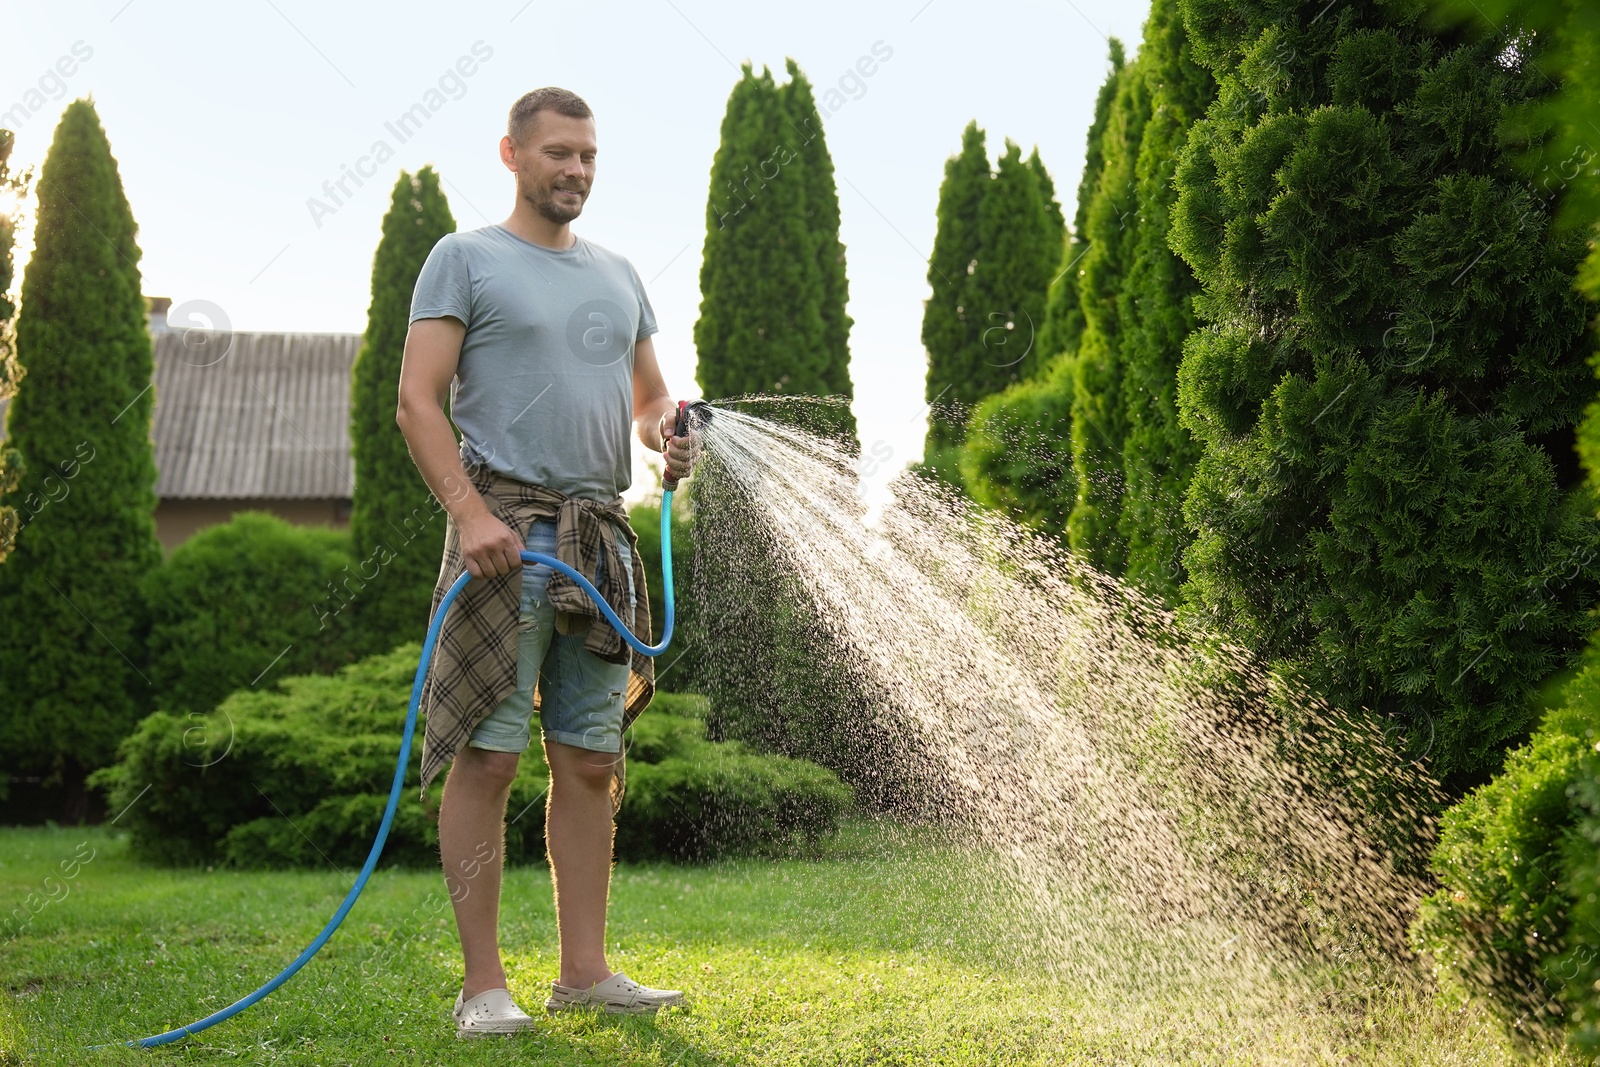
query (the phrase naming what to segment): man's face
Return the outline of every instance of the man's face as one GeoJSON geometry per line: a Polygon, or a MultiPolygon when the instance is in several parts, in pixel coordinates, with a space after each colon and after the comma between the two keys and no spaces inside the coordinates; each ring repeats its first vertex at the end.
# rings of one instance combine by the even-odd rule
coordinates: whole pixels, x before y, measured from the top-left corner
{"type": "Polygon", "coordinates": [[[518,194],[545,218],[556,224],[568,223],[580,215],[594,180],[597,148],[593,118],[575,118],[542,109],[536,114],[534,126],[526,144],[518,148],[515,154],[518,194]]]}

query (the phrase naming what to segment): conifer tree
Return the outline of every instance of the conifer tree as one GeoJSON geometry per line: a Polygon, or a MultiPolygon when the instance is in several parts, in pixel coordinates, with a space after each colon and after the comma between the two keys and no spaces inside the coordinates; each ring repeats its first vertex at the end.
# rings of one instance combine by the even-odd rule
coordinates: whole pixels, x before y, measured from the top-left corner
{"type": "MultiPolygon", "coordinates": [[[[8,206],[0,216],[0,398],[7,398],[14,392],[19,372],[15,358],[15,325],[16,303],[8,298],[14,276],[14,252],[16,226],[32,175],[31,167],[19,174],[11,169],[9,159],[14,143],[14,133],[0,128],[0,202],[8,206]]],[[[21,456],[8,444],[0,441],[0,501],[16,489],[21,473],[21,456]]],[[[15,506],[0,505],[0,563],[4,562],[13,545],[21,521],[15,506]]]]}
{"type": "Polygon", "coordinates": [[[439,239],[457,227],[432,166],[423,166],[415,175],[402,171],[395,185],[374,257],[367,327],[351,376],[351,439],[355,479],[350,528],[362,586],[356,602],[360,651],[382,651],[413,637],[427,624],[432,590],[438,575],[444,527],[443,513],[421,477],[394,416],[411,299],[422,264],[439,239]]]}
{"type": "Polygon", "coordinates": [[[960,400],[962,369],[974,361],[973,351],[981,349],[981,319],[969,307],[972,298],[970,276],[976,269],[979,245],[979,214],[991,173],[983,132],[973,120],[963,131],[960,151],[946,160],[938,201],[936,232],[927,275],[932,293],[925,306],[920,338],[929,356],[924,396],[930,407],[926,460],[938,450],[960,444],[963,427],[948,420],[938,406],[960,400]]]}
{"type": "Polygon", "coordinates": [[[1112,102],[1116,95],[1125,65],[1125,51],[1121,40],[1109,38],[1109,60],[1111,68],[1097,95],[1093,120],[1086,136],[1085,162],[1077,192],[1074,217],[1057,267],[1048,290],[1045,316],[1036,347],[1037,367],[1042,369],[1063,352],[1075,351],[1084,324],[1078,297],[1079,278],[1083,257],[1089,248],[1088,211],[1104,168],[1103,142],[1112,102]]]}
{"type": "MultiPolygon", "coordinates": [[[[701,276],[702,303],[695,327],[698,383],[706,397],[721,398],[750,394],[848,395],[847,319],[841,302],[845,294],[837,221],[837,196],[826,197],[833,178],[820,129],[808,143],[796,136],[799,109],[811,106],[809,85],[778,87],[766,67],[758,77],[748,61],[730,97],[713,166],[701,276]],[[836,277],[821,261],[830,251],[840,272],[836,277]]],[[[794,405],[772,413],[853,440],[853,422],[847,410],[829,406],[794,405]]]]}
{"type": "Polygon", "coordinates": [[[967,363],[953,367],[958,380],[951,393],[967,410],[982,398],[1000,391],[1018,379],[1036,344],[1036,331],[1045,318],[1046,293],[1061,247],[1061,233],[1051,212],[1060,213],[1049,190],[1049,180],[1022,159],[1020,147],[1008,139],[985,191],[978,212],[978,256],[969,276],[964,319],[977,327],[977,346],[966,349],[967,363]]]}
{"type": "Polygon", "coordinates": [[[1077,344],[1084,325],[1078,293],[1082,259],[1089,248],[1086,218],[1104,166],[1103,140],[1111,106],[1124,71],[1124,49],[1119,39],[1110,38],[1111,70],[1097,95],[1094,120],[1086,137],[1085,167],[1080,178],[1072,230],[1064,236],[1061,259],[1047,289],[1044,317],[1027,363],[1034,366],[1025,379],[982,401],[973,413],[959,459],[961,479],[968,493],[982,503],[1003,509],[1019,521],[1055,535],[1063,535],[1078,494],[1071,450],[1071,420],[1077,344]]]}
{"type": "Polygon", "coordinates": [[[151,444],[152,346],[141,282],[136,227],[107,138],[91,101],[82,98],[65,107],[37,185],[36,250],[25,269],[17,330],[17,362],[24,373],[8,411],[9,440],[23,460],[19,484],[4,502],[27,512],[0,575],[0,774],[41,777],[45,788],[60,787],[67,819],[86,814],[83,775],[113,758],[118,743],[149,708],[150,688],[142,672],[147,621],[139,581],[162,558],[154,521],[156,471],[151,444]]]}
{"type": "Polygon", "coordinates": [[[1105,164],[1086,218],[1089,248],[1080,265],[1078,298],[1085,324],[1077,349],[1072,404],[1072,453],[1078,495],[1067,525],[1068,542],[1073,551],[1101,570],[1120,576],[1126,559],[1126,543],[1118,530],[1124,485],[1122,469],[1123,450],[1128,428],[1122,385],[1124,370],[1124,323],[1119,303],[1126,286],[1140,227],[1136,166],[1141,138],[1152,109],[1143,53],[1118,81],[1102,141],[1105,164]]]}
{"type": "Polygon", "coordinates": [[[962,152],[948,160],[940,194],[939,223],[928,275],[933,294],[926,303],[922,333],[929,360],[926,393],[932,408],[922,470],[959,485],[958,456],[966,434],[967,415],[976,403],[1013,383],[1030,362],[1045,311],[1045,293],[1062,241],[1052,185],[1040,162],[1023,161],[1018,145],[1008,140],[997,168],[990,170],[982,131],[972,122],[963,133],[962,152]]]}
{"type": "MultiPolygon", "coordinates": [[[[780,89],[766,69],[758,77],[748,62],[730,95],[713,164],[701,282],[701,313],[695,328],[698,381],[706,397],[723,398],[752,393],[850,396],[845,275],[832,166],[808,82],[791,59],[788,83],[780,89]]],[[[738,738],[764,749],[816,759],[859,784],[874,767],[858,684],[828,647],[832,636],[815,621],[815,608],[756,510],[720,472],[711,455],[688,484],[695,518],[696,613],[685,637],[702,657],[701,674],[715,710],[709,726],[715,735],[738,738]]],[[[848,412],[828,405],[757,406],[757,413],[838,437],[847,448],[854,447],[854,422],[848,412]]]]}
{"type": "MultiPolygon", "coordinates": [[[[799,172],[804,184],[804,214],[816,245],[815,255],[822,277],[821,314],[824,322],[821,377],[827,393],[848,398],[854,395],[849,370],[849,332],[854,320],[846,313],[848,294],[845,248],[839,238],[840,210],[833,164],[826,145],[825,132],[810,83],[793,58],[787,58],[786,68],[791,80],[780,90],[788,113],[789,131],[793,134],[799,172]]],[[[855,420],[848,408],[838,411],[836,429],[848,443],[855,443],[855,420]]]]}
{"type": "Polygon", "coordinates": [[[1141,139],[1136,171],[1139,223],[1131,263],[1117,304],[1124,331],[1121,388],[1126,428],[1122,451],[1124,491],[1118,522],[1119,536],[1128,548],[1124,577],[1152,594],[1175,604],[1184,579],[1181,554],[1190,540],[1181,513],[1189,478],[1199,455],[1199,446],[1179,421],[1176,402],[1177,368],[1183,341],[1195,326],[1192,302],[1199,288],[1188,265],[1171,251],[1168,242],[1176,160],[1191,127],[1204,113],[1216,90],[1210,71],[1194,62],[1176,0],[1154,0],[1143,34],[1138,64],[1150,90],[1152,114],[1141,139]]]}
{"type": "Polygon", "coordinates": [[[1523,50],[1430,29],[1415,7],[1345,4],[1316,19],[1314,2],[1289,19],[1215,0],[1189,0],[1184,13],[1197,58],[1212,69],[1220,89],[1204,120],[1192,129],[1177,169],[1172,243],[1203,285],[1196,305],[1205,324],[1186,341],[1179,372],[1179,413],[1204,450],[1184,506],[1197,537],[1186,553],[1188,599],[1199,614],[1343,707],[1392,716],[1454,789],[1483,778],[1529,727],[1534,686],[1571,662],[1592,622],[1600,538],[1573,454],[1573,426],[1592,389],[1585,310],[1572,286],[1583,235],[1552,229],[1550,204],[1509,162],[1522,146],[1501,144],[1508,112],[1549,89],[1532,42],[1523,50]]]}
{"type": "MultiPolygon", "coordinates": [[[[1541,131],[1517,161],[1519,169],[1535,187],[1537,196],[1554,208],[1558,227],[1579,227],[1590,236],[1589,251],[1580,267],[1576,286],[1589,298],[1591,315],[1600,299],[1600,154],[1594,123],[1594,101],[1600,98],[1600,18],[1592,5],[1568,3],[1564,0],[1441,0],[1433,9],[1480,35],[1495,35],[1510,48],[1529,35],[1545,42],[1537,62],[1540,70],[1560,85],[1560,91],[1535,98],[1509,115],[1508,124],[1541,131]]],[[[1590,487],[1600,495],[1600,400],[1591,399],[1578,435],[1578,448],[1590,487]]],[[[1600,352],[1590,359],[1600,375],[1600,352]]],[[[1590,323],[1600,335],[1600,316],[1590,323]]]]}
{"type": "Polygon", "coordinates": [[[1035,145],[1027,161],[1030,170],[1035,176],[1050,224],[1050,235],[1054,246],[1059,246],[1065,238],[1065,221],[1061,206],[1057,199],[1053,180],[1044,165],[1035,145]]]}

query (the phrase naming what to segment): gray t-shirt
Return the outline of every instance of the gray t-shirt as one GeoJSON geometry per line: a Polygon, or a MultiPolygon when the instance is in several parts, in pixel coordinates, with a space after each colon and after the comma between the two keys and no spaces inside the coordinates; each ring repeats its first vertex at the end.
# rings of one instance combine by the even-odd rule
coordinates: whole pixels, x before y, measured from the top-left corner
{"type": "Polygon", "coordinates": [[[578,236],[571,249],[556,251],[522,239],[498,223],[476,229],[444,235],[433,247],[417,278],[409,319],[453,316],[467,327],[452,388],[450,415],[462,434],[461,453],[464,464],[483,463],[518,480],[555,489],[569,496],[610,502],[631,485],[632,376],[634,344],[658,330],[642,281],[627,259],[578,236]]]}

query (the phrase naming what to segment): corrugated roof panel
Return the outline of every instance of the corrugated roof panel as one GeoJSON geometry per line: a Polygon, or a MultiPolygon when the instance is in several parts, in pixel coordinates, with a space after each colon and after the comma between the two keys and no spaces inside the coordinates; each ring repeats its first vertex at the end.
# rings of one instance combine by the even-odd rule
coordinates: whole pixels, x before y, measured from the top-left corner
{"type": "MultiPolygon", "coordinates": [[[[351,373],[362,339],[358,333],[234,332],[228,347],[218,334],[177,328],[153,333],[154,416],[151,434],[158,473],[157,498],[278,498],[323,499],[348,498],[353,494],[354,473],[349,434],[351,373]]],[[[0,399],[0,442],[4,442],[7,399],[0,399]]]]}
{"type": "Polygon", "coordinates": [[[155,437],[161,474],[157,495],[169,498],[348,498],[354,490],[349,438],[350,376],[361,334],[278,333],[234,333],[232,347],[221,360],[208,353],[199,362],[184,348],[180,330],[156,334],[157,393],[155,437]]]}

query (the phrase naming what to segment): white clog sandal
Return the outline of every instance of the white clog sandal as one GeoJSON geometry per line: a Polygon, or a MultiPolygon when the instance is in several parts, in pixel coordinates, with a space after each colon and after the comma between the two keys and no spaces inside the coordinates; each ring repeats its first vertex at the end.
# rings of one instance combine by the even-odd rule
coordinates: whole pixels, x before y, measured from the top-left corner
{"type": "Polygon", "coordinates": [[[545,1004],[547,1013],[555,1013],[568,1010],[600,1008],[609,1013],[620,1014],[652,1013],[664,1008],[688,1006],[684,994],[678,990],[655,989],[641,985],[619,971],[604,981],[588,988],[568,987],[552,981],[552,993],[545,1004]]]}
{"type": "Polygon", "coordinates": [[[535,1020],[519,1008],[505,987],[487,990],[467,1002],[459,992],[453,1012],[456,1021],[458,1038],[509,1034],[531,1029],[536,1025],[535,1020]]]}

